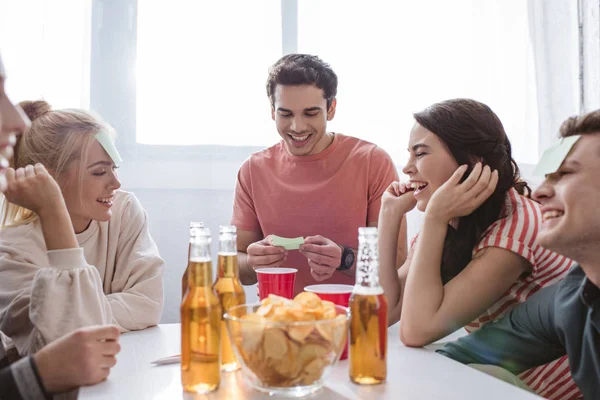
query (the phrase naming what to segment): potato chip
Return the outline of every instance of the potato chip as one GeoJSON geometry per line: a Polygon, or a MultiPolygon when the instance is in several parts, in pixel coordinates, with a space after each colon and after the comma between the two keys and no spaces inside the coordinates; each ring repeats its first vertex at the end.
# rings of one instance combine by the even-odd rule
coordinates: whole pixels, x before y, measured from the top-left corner
{"type": "Polygon", "coordinates": [[[317,308],[322,306],[322,300],[315,293],[309,292],[301,292],[295,297],[293,301],[302,305],[307,308],[317,308]]]}
{"type": "Polygon", "coordinates": [[[322,358],[326,356],[329,351],[332,350],[324,346],[317,344],[311,343],[307,343],[300,348],[298,358],[299,362],[304,365],[308,364],[311,361],[317,358],[322,358]]]}
{"type": "Polygon", "coordinates": [[[313,325],[302,325],[300,326],[292,326],[288,327],[288,334],[290,338],[302,344],[304,343],[307,337],[311,334],[314,329],[313,325]]]}
{"type": "Polygon", "coordinates": [[[268,304],[263,305],[257,309],[256,314],[266,318],[273,314],[274,311],[273,304],[270,303],[268,304]]]}
{"type": "Polygon", "coordinates": [[[264,319],[259,315],[255,314],[244,315],[243,319],[252,321],[257,323],[241,324],[240,326],[243,349],[249,352],[253,352],[262,339],[264,328],[263,323],[264,319]]]}
{"type": "Polygon", "coordinates": [[[317,331],[325,341],[332,342],[332,329],[333,327],[329,325],[316,325],[316,329],[317,331]]]}
{"type": "Polygon", "coordinates": [[[288,341],[288,349],[286,357],[278,366],[278,372],[284,377],[288,379],[294,379],[300,374],[302,367],[297,361],[300,346],[292,341],[288,341]]]}
{"type": "Polygon", "coordinates": [[[308,385],[313,383],[321,377],[323,370],[326,365],[325,361],[320,358],[316,358],[309,362],[303,369],[303,383],[308,385]]]}
{"type": "Polygon", "coordinates": [[[269,328],[264,331],[263,336],[264,336],[263,343],[263,349],[265,357],[274,359],[275,360],[279,360],[284,357],[287,353],[288,344],[287,346],[288,339],[285,333],[281,329],[277,328],[269,328]]]}
{"type": "Polygon", "coordinates": [[[289,313],[287,309],[283,307],[278,307],[280,308],[276,308],[272,315],[270,317],[270,321],[277,322],[294,322],[297,320],[296,319],[294,315],[295,314],[289,313]]]}

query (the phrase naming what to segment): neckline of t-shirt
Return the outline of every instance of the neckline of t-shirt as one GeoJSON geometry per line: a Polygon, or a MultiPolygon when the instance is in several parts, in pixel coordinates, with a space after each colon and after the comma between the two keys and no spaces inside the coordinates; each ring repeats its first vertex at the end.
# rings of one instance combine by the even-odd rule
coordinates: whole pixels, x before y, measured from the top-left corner
{"type": "Polygon", "coordinates": [[[279,143],[283,148],[284,153],[287,158],[295,162],[309,162],[319,160],[327,156],[333,152],[337,146],[339,142],[339,137],[342,134],[331,132],[334,136],[331,144],[327,148],[320,152],[316,154],[305,156],[298,156],[290,154],[283,140],[279,143]]]}
{"type": "Polygon", "coordinates": [[[98,229],[99,222],[95,220],[91,220],[90,224],[86,230],[80,233],[76,234],[76,237],[80,245],[81,245],[88,240],[95,234],[98,229]]]}

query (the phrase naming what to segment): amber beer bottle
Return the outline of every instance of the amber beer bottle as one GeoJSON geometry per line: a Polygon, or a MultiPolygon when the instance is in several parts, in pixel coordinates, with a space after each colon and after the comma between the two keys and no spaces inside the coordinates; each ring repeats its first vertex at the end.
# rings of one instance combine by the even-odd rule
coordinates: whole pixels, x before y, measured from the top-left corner
{"type": "Polygon", "coordinates": [[[386,379],[387,371],[386,355],[387,351],[387,320],[388,308],[387,299],[379,282],[378,246],[377,233],[377,228],[369,227],[367,228],[359,228],[359,245],[356,272],[356,281],[349,304],[351,313],[350,334],[350,348],[349,352],[350,366],[349,373],[351,381],[358,384],[368,385],[381,383],[386,379]]]}
{"type": "MultiPolygon", "coordinates": [[[[219,299],[223,313],[227,312],[230,308],[239,305],[246,304],[245,293],[239,278],[238,260],[237,251],[237,234],[235,226],[221,226],[219,233],[218,276],[216,281],[213,287],[219,299]]],[[[227,329],[225,321],[221,320],[221,371],[236,371],[240,366],[233,350],[232,345],[227,329]]]]}
{"type": "Polygon", "coordinates": [[[196,228],[201,228],[204,226],[202,222],[190,222],[190,242],[188,250],[188,264],[182,276],[182,301],[188,289],[188,285],[189,263],[193,236],[196,228]]]}
{"type": "Polygon", "coordinates": [[[220,383],[220,352],[221,330],[221,307],[218,298],[212,288],[212,265],[210,247],[211,240],[209,228],[198,227],[193,229],[190,242],[188,289],[181,305],[181,327],[182,331],[181,342],[181,378],[184,391],[195,393],[208,393],[218,388],[220,383]]]}

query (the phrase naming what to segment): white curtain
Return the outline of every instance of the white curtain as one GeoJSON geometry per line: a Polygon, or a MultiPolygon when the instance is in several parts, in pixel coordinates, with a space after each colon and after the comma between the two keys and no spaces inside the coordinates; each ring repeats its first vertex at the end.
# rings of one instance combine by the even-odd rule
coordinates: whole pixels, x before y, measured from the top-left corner
{"type": "Polygon", "coordinates": [[[539,130],[538,148],[540,153],[556,140],[560,124],[568,117],[578,113],[580,109],[579,46],[578,12],[577,1],[569,0],[529,0],[528,7],[530,33],[533,46],[538,106],[539,130]]]}
{"type": "Polygon", "coordinates": [[[595,110],[600,109],[600,0],[579,0],[580,43],[581,83],[582,97],[581,112],[583,113],[595,110]]]}
{"type": "Polygon", "coordinates": [[[539,117],[539,150],[542,151],[553,143],[556,139],[560,125],[568,116],[584,113],[600,108],[600,0],[529,0],[529,10],[530,32],[533,45],[539,117]]]}

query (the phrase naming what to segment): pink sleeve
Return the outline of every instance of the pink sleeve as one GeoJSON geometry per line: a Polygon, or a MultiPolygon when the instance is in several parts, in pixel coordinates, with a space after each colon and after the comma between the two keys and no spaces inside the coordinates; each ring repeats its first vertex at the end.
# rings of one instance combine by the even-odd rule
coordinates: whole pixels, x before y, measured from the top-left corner
{"type": "Polygon", "coordinates": [[[383,149],[376,147],[371,154],[369,169],[369,178],[367,223],[372,222],[377,222],[380,210],[381,198],[384,192],[391,183],[399,179],[396,168],[391,158],[383,149]]]}
{"type": "Polygon", "coordinates": [[[473,251],[473,255],[484,248],[491,247],[506,249],[521,256],[531,263],[534,268],[536,264],[533,248],[535,244],[535,240],[539,224],[540,214],[533,202],[517,194],[510,193],[512,208],[510,213],[504,218],[493,223],[484,235],[482,239],[473,251]]]}
{"type": "Polygon", "coordinates": [[[247,159],[243,164],[238,173],[233,205],[233,214],[231,224],[235,226],[240,230],[245,230],[253,232],[261,232],[261,229],[255,207],[251,183],[251,171],[250,164],[251,160],[247,159]]]}

